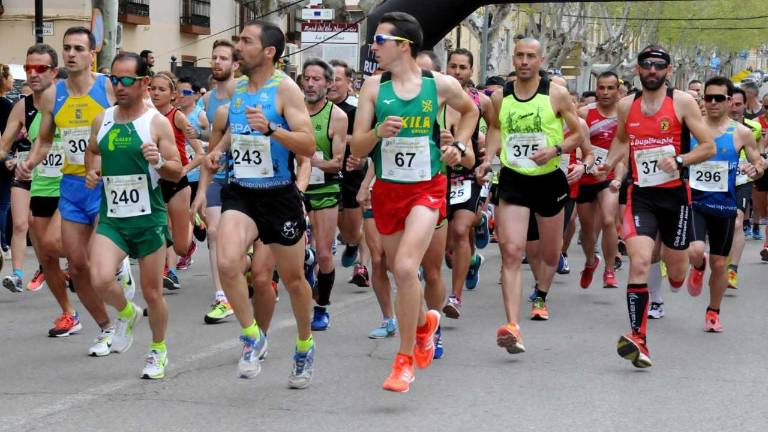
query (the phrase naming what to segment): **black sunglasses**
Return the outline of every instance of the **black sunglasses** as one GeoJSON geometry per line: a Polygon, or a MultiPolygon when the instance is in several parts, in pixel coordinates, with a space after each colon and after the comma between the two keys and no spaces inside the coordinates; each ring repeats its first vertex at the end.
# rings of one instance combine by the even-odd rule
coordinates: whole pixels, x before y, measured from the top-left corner
{"type": "Polygon", "coordinates": [[[637,63],[641,68],[645,70],[650,70],[653,66],[657,70],[661,70],[666,69],[669,65],[668,61],[662,60],[643,60],[637,63]]]}
{"type": "Polygon", "coordinates": [[[117,86],[119,82],[124,87],[129,87],[135,84],[139,79],[144,78],[139,76],[122,76],[110,75],[109,79],[113,86],[117,86]]]}
{"type": "Polygon", "coordinates": [[[714,102],[718,103],[724,102],[730,98],[726,95],[718,94],[704,94],[703,98],[705,102],[714,102]]]}

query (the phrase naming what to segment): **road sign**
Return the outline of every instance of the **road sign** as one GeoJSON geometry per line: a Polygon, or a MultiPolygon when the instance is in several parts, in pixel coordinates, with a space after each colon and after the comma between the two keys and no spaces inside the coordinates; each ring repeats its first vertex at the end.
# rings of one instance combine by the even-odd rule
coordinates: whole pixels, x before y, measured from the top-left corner
{"type": "Polygon", "coordinates": [[[334,16],[334,9],[320,9],[306,8],[302,10],[302,20],[318,20],[329,21],[333,20],[334,16]]]}

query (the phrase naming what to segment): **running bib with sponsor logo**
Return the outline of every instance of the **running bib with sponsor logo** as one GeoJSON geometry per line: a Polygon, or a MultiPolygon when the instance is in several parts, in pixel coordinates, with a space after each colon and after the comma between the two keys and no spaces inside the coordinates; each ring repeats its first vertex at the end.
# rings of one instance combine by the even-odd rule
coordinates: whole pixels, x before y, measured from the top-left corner
{"type": "Polygon", "coordinates": [[[395,137],[383,139],[381,145],[382,179],[410,183],[431,180],[431,166],[429,142],[429,137],[421,136],[419,137],[395,137]]]}
{"type": "Polygon", "coordinates": [[[63,166],[64,158],[64,144],[60,141],[54,141],[48,153],[38,166],[38,174],[45,177],[58,177],[62,176],[61,170],[63,166]]]}
{"type": "MultiPolygon", "coordinates": [[[[309,182],[310,185],[319,185],[325,183],[325,174],[320,168],[316,167],[312,167],[311,170],[309,182]]],[[[320,159],[318,160],[323,160],[324,156],[322,151],[315,151],[315,158],[320,159]]]]}
{"type": "Polygon", "coordinates": [[[676,154],[673,145],[667,145],[655,148],[635,151],[635,158],[638,175],[638,186],[645,187],[660,185],[672,180],[678,179],[680,174],[678,170],[668,173],[664,172],[659,166],[660,159],[667,157],[674,157],[676,154]]]}
{"type": "Polygon", "coordinates": [[[271,153],[270,138],[265,136],[243,135],[234,134],[232,140],[232,148],[231,153],[233,161],[234,173],[235,177],[239,179],[256,178],[264,178],[273,177],[274,173],[271,153]]]}
{"type": "Polygon", "coordinates": [[[608,154],[608,150],[605,149],[600,147],[594,146],[592,148],[592,152],[594,155],[594,166],[599,166],[603,164],[607,159],[608,154]]]}
{"type": "Polygon", "coordinates": [[[151,214],[151,209],[147,179],[147,175],[142,174],[136,175],[106,176],[103,183],[106,192],[107,206],[107,215],[111,218],[124,218],[151,214]]]}
{"type": "Polygon", "coordinates": [[[91,131],[89,127],[85,126],[86,127],[64,128],[60,129],[61,135],[61,140],[64,147],[67,162],[74,165],[85,165],[84,157],[91,131]]]}
{"type": "Polygon", "coordinates": [[[469,200],[471,196],[472,186],[472,180],[464,180],[454,184],[452,183],[450,188],[449,197],[449,201],[450,205],[454,205],[463,203],[469,200]]]}
{"type": "Polygon", "coordinates": [[[689,181],[691,188],[702,191],[711,192],[724,192],[728,191],[728,161],[708,161],[690,166],[690,177],[689,181]]]}
{"type": "Polygon", "coordinates": [[[509,135],[506,144],[506,154],[507,162],[511,165],[522,168],[535,168],[539,166],[529,158],[538,150],[547,147],[547,137],[545,133],[541,132],[536,133],[514,133],[509,135]]]}

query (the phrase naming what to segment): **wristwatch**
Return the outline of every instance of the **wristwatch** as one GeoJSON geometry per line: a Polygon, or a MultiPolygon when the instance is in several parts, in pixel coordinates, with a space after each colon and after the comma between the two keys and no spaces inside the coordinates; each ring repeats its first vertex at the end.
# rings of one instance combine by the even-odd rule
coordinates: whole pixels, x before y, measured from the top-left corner
{"type": "Polygon", "coordinates": [[[280,126],[279,124],[273,122],[269,122],[268,125],[268,129],[266,133],[264,133],[265,136],[269,136],[273,134],[280,126]]]}
{"type": "Polygon", "coordinates": [[[680,169],[684,167],[683,159],[681,155],[679,155],[675,157],[675,161],[677,165],[678,169],[680,169]]]}
{"type": "Polygon", "coordinates": [[[555,145],[556,153],[557,156],[561,156],[562,154],[562,147],[559,145],[555,145]]]}
{"type": "Polygon", "coordinates": [[[466,151],[467,149],[466,145],[462,142],[458,141],[454,141],[451,146],[453,146],[459,150],[462,158],[466,155],[466,151]]]}

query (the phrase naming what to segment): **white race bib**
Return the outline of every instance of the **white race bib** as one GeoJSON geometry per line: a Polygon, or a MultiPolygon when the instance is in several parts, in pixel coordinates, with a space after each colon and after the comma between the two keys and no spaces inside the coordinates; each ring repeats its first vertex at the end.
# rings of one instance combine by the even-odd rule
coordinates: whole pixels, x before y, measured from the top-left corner
{"type": "Polygon", "coordinates": [[[690,177],[689,181],[691,188],[701,191],[712,192],[728,192],[728,161],[707,161],[690,166],[690,177]]]}
{"type": "Polygon", "coordinates": [[[105,176],[103,182],[106,193],[108,217],[113,218],[122,218],[145,215],[151,214],[151,209],[147,179],[147,176],[143,174],[137,175],[105,176]]]}
{"type": "Polygon", "coordinates": [[[60,141],[54,141],[48,153],[38,166],[38,174],[45,177],[61,177],[62,175],[61,171],[64,159],[64,144],[60,141]]]}
{"type": "Polygon", "coordinates": [[[26,161],[28,159],[30,151],[21,151],[16,153],[15,158],[16,158],[18,162],[26,161]]]}
{"type": "Polygon", "coordinates": [[[592,148],[592,152],[594,155],[594,166],[599,166],[603,164],[607,159],[608,154],[608,150],[600,147],[594,146],[592,148]]]}
{"type": "Polygon", "coordinates": [[[429,141],[429,137],[424,136],[420,137],[395,137],[383,139],[381,143],[382,179],[410,183],[425,181],[432,179],[429,141]]]}
{"type": "Polygon", "coordinates": [[[65,128],[60,129],[61,135],[61,140],[64,146],[67,162],[74,165],[85,165],[84,157],[90,136],[90,128],[86,126],[85,127],[65,128]]]}
{"type": "Polygon", "coordinates": [[[234,164],[234,176],[239,179],[250,178],[268,178],[274,176],[271,154],[270,138],[265,136],[245,135],[233,134],[232,147],[231,152],[234,164]]]}
{"type": "Polygon", "coordinates": [[[637,186],[646,187],[656,186],[679,178],[679,171],[676,170],[670,173],[666,173],[658,166],[659,160],[665,157],[675,157],[675,150],[672,144],[660,147],[635,151],[635,156],[638,178],[637,186]]]}
{"type": "MultiPolygon", "coordinates": [[[[325,183],[325,174],[320,168],[316,167],[312,167],[311,170],[309,182],[310,185],[320,185],[325,183]]],[[[323,151],[315,151],[315,158],[322,160],[324,159],[323,151]]]]}
{"type": "Polygon", "coordinates": [[[454,205],[463,203],[467,201],[471,196],[472,186],[472,180],[464,180],[459,183],[451,183],[449,194],[449,201],[450,205],[454,205]]]}
{"type": "Polygon", "coordinates": [[[559,168],[565,173],[567,174],[568,170],[568,166],[570,165],[570,153],[562,153],[561,156],[559,168]]]}
{"type": "Polygon", "coordinates": [[[534,133],[514,133],[509,135],[506,144],[506,158],[508,163],[513,166],[521,168],[535,168],[539,166],[529,158],[535,153],[535,152],[547,146],[547,137],[545,133],[541,132],[534,133]]]}
{"type": "Polygon", "coordinates": [[[490,192],[491,182],[489,181],[485,183],[482,186],[480,193],[480,197],[482,198],[486,198],[488,197],[490,192]]]}

